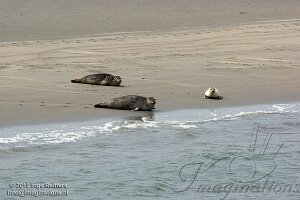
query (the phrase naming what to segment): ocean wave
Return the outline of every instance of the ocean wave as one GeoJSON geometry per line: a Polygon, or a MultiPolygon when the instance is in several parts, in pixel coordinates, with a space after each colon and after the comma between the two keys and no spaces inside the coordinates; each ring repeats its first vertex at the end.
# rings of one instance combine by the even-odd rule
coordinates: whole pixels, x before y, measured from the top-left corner
{"type": "Polygon", "coordinates": [[[0,143],[4,144],[17,143],[39,144],[62,143],[68,142],[72,142],[88,137],[94,137],[96,133],[89,131],[81,131],[77,132],[73,131],[69,132],[64,130],[52,130],[54,131],[46,132],[40,132],[26,133],[28,132],[23,133],[19,133],[12,137],[2,138],[0,138],[0,143]]]}
{"type": "Polygon", "coordinates": [[[281,112],[293,112],[291,113],[299,112],[299,107],[298,109],[297,105],[283,104],[276,104],[272,106],[274,108],[281,112]]]}
{"type": "Polygon", "coordinates": [[[76,124],[73,126],[66,126],[58,128],[49,129],[44,127],[43,131],[28,132],[7,133],[4,135],[12,135],[14,136],[0,138],[0,144],[10,144],[14,143],[27,144],[56,144],[68,142],[74,142],[86,138],[95,137],[99,134],[120,134],[124,131],[129,131],[139,129],[186,129],[200,128],[203,124],[207,123],[223,121],[241,120],[247,118],[258,117],[264,115],[295,113],[299,112],[299,106],[287,104],[277,104],[265,107],[254,107],[238,108],[238,111],[232,111],[228,108],[215,110],[214,112],[202,110],[176,111],[176,113],[165,113],[163,118],[158,115],[155,119],[148,117],[143,117],[139,120],[112,121],[100,124],[95,126],[96,122],[85,126],[80,126],[76,128],[76,124]],[[192,119],[193,120],[187,120],[185,119],[192,119]],[[176,118],[176,120],[172,119],[176,118]]]}
{"type": "Polygon", "coordinates": [[[198,122],[204,122],[217,121],[234,120],[238,120],[247,117],[253,117],[258,115],[267,114],[280,114],[280,112],[274,111],[268,111],[258,110],[260,111],[248,112],[242,112],[230,114],[227,114],[223,116],[215,117],[206,120],[200,121],[198,122]]]}
{"type": "Polygon", "coordinates": [[[229,120],[238,120],[247,117],[254,117],[259,115],[278,114],[284,114],[297,113],[299,112],[299,108],[295,105],[285,104],[276,104],[271,106],[273,107],[270,109],[262,110],[262,109],[254,111],[244,111],[236,113],[221,115],[220,117],[218,114],[214,113],[210,113],[210,115],[213,116],[209,119],[203,120],[202,122],[216,121],[229,120]]]}

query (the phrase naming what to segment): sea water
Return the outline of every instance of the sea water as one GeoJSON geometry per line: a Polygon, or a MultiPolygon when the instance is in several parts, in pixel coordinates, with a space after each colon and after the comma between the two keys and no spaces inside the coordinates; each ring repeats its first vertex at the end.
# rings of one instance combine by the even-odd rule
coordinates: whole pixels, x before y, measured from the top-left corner
{"type": "Polygon", "coordinates": [[[77,123],[71,123],[17,127],[0,129],[0,195],[1,199],[96,199],[279,199],[300,199],[300,103],[287,104],[263,105],[210,109],[181,110],[169,112],[155,112],[132,118],[108,119],[77,123]]]}

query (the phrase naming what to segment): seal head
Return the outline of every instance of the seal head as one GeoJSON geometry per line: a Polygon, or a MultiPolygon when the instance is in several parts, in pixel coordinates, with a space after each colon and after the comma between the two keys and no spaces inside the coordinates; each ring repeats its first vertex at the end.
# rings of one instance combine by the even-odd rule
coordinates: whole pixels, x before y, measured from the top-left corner
{"type": "Polygon", "coordinates": [[[209,87],[206,91],[204,97],[207,99],[214,99],[218,100],[222,99],[222,98],[219,93],[218,89],[214,87],[209,87]]]}

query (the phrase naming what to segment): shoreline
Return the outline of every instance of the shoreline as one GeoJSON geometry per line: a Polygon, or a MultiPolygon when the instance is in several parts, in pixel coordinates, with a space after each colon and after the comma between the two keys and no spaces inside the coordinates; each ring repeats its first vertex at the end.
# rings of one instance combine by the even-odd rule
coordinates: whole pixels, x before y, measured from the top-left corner
{"type": "MultiPolygon", "coordinates": [[[[101,122],[105,123],[118,121],[133,120],[140,120],[144,117],[150,117],[150,118],[167,114],[187,112],[187,113],[191,112],[191,113],[195,114],[194,111],[205,111],[209,110],[213,112],[223,110],[229,110],[231,107],[234,110],[238,110],[238,112],[249,112],[241,109],[245,108],[247,110],[252,107],[260,107],[289,105],[296,106],[300,106],[300,101],[293,101],[291,102],[266,103],[258,104],[249,104],[233,106],[234,105],[216,107],[212,108],[206,107],[201,108],[197,107],[187,108],[181,108],[164,110],[154,111],[143,111],[135,112],[125,111],[121,115],[114,115],[117,113],[104,117],[95,116],[93,117],[85,117],[84,120],[77,118],[65,118],[62,120],[56,121],[38,122],[31,124],[26,123],[20,124],[11,124],[7,126],[0,126],[0,130],[5,130],[25,128],[34,127],[57,126],[57,125],[62,126],[82,123],[83,124],[88,124],[96,122],[101,122]]],[[[253,112],[260,112],[261,110],[256,111],[250,111],[253,112]]],[[[120,110],[112,110],[118,112],[118,114],[120,110]]],[[[268,112],[270,111],[265,111],[268,112]]],[[[233,113],[236,114],[238,113],[233,113]]]]}
{"type": "Polygon", "coordinates": [[[0,99],[0,128],[17,125],[49,123],[65,121],[76,121],[112,117],[134,115],[141,115],[128,111],[123,111],[92,108],[94,104],[122,95],[133,94],[148,96],[152,96],[157,99],[156,109],[163,112],[173,110],[199,108],[234,107],[244,105],[254,105],[275,103],[296,102],[300,100],[300,95],[295,92],[299,87],[300,61],[298,54],[300,47],[296,45],[299,38],[300,23],[298,19],[292,21],[265,23],[225,27],[216,27],[160,32],[134,33],[119,35],[110,35],[88,38],[79,38],[56,40],[9,42],[0,43],[0,52],[2,56],[0,63],[0,90],[3,95],[0,99]],[[105,87],[70,83],[71,79],[98,72],[106,72],[122,76],[124,87],[105,87]],[[203,98],[204,90],[213,85],[219,89],[224,99],[220,101],[210,101],[203,98]]]}

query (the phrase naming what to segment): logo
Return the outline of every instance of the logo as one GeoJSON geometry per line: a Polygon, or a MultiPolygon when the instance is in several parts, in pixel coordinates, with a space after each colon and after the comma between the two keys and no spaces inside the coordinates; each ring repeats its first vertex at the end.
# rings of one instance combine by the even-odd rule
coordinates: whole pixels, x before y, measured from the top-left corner
{"type": "Polygon", "coordinates": [[[220,195],[220,199],[224,199],[228,197],[230,193],[269,193],[290,192],[299,193],[300,188],[299,184],[292,184],[278,183],[274,180],[273,173],[277,168],[276,157],[284,146],[284,143],[275,144],[270,149],[273,133],[270,129],[266,129],[267,133],[262,136],[264,137],[259,137],[260,132],[260,128],[259,124],[256,124],[253,130],[250,145],[244,152],[236,153],[228,153],[217,157],[207,162],[202,161],[185,164],[179,169],[178,176],[181,187],[173,190],[175,192],[184,192],[193,191],[201,193],[214,193],[220,195]],[[258,140],[264,139],[258,146],[258,140]]]}

